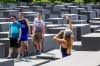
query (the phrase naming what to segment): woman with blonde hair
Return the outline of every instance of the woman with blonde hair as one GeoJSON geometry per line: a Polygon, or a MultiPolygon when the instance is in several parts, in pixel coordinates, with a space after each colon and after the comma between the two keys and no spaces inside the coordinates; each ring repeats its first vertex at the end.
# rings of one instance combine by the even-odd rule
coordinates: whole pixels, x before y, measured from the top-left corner
{"type": "Polygon", "coordinates": [[[62,56],[63,57],[71,55],[72,46],[74,37],[73,36],[72,26],[70,18],[67,16],[66,15],[66,19],[69,24],[69,27],[70,29],[61,30],[57,35],[55,35],[53,39],[60,44],[62,56]],[[63,33],[63,39],[60,39],[59,36],[62,35],[63,33]]]}

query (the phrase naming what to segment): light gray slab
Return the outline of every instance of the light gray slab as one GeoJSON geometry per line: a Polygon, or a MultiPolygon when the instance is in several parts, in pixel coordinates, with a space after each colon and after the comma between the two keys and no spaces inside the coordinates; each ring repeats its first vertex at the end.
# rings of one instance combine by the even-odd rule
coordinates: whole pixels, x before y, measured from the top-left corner
{"type": "MultiPolygon", "coordinates": [[[[77,28],[77,34],[75,34],[77,37],[77,41],[81,41],[81,36],[86,34],[90,33],[90,25],[88,24],[73,24],[72,26],[77,28]]],[[[64,26],[69,26],[65,24],[64,24],[64,26]]]]}
{"type": "Polygon", "coordinates": [[[9,22],[10,20],[10,18],[0,18],[0,22],[9,22]]]}
{"type": "Polygon", "coordinates": [[[72,52],[72,55],[58,60],[50,62],[51,63],[47,63],[39,66],[55,66],[53,65],[62,66],[66,66],[64,65],[69,66],[99,66],[100,64],[100,55],[99,57],[100,54],[97,52],[93,52],[79,51],[74,51],[76,52],[72,52]]]}
{"type": "Polygon", "coordinates": [[[66,24],[66,20],[63,18],[48,18],[47,22],[48,21],[49,21],[53,23],[54,24],[66,24]]]}
{"type": "MultiPolygon", "coordinates": [[[[60,32],[61,30],[70,29],[67,27],[56,27],[52,28],[49,28],[47,32],[48,33],[52,34],[56,34],[60,32]]],[[[77,28],[73,27],[74,40],[75,41],[77,41],[77,28]]]]}
{"type": "Polygon", "coordinates": [[[5,44],[4,43],[0,43],[0,58],[5,58],[5,44]]]}
{"type": "Polygon", "coordinates": [[[82,35],[82,50],[91,51],[96,51],[100,50],[100,43],[99,45],[100,41],[99,38],[100,40],[100,33],[89,33],[91,34],[82,35]]]}
{"type": "Polygon", "coordinates": [[[78,20],[78,14],[63,14],[61,15],[63,19],[64,18],[67,16],[69,16],[71,20],[78,20]]]}
{"type": "Polygon", "coordinates": [[[0,32],[0,38],[7,38],[8,37],[8,33],[10,32],[0,32]]]}
{"type": "Polygon", "coordinates": [[[9,26],[10,22],[0,22],[0,32],[4,32],[9,31],[9,26]]]}
{"type": "Polygon", "coordinates": [[[72,20],[72,22],[71,20],[72,24],[87,24],[87,21],[85,20],[72,20]]]}
{"type": "Polygon", "coordinates": [[[30,59],[25,60],[27,61],[18,62],[14,63],[14,66],[39,66],[46,63],[50,62],[50,60],[42,59],[32,58],[30,59]]]}
{"type": "Polygon", "coordinates": [[[96,31],[96,30],[100,29],[100,26],[98,25],[92,25],[90,26],[91,30],[91,33],[95,33],[96,31]]]}
{"type": "Polygon", "coordinates": [[[14,60],[10,59],[0,59],[0,66],[14,66],[14,60]]]}
{"type": "Polygon", "coordinates": [[[89,21],[91,18],[95,18],[96,16],[96,12],[94,11],[83,11],[79,14],[83,15],[87,15],[89,21]]]}

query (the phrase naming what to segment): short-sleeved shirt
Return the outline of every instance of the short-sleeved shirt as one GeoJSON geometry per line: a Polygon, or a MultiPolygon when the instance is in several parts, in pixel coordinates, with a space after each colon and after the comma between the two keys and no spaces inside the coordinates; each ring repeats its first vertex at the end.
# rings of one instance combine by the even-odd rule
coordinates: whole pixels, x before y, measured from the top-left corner
{"type": "Polygon", "coordinates": [[[34,21],[34,31],[37,32],[42,32],[42,26],[43,20],[41,19],[42,20],[38,20],[38,18],[35,18],[34,21]]]}
{"type": "Polygon", "coordinates": [[[9,25],[10,31],[11,29],[10,34],[10,38],[18,38],[19,36],[19,30],[21,27],[20,23],[16,22],[11,22],[9,25]]]}

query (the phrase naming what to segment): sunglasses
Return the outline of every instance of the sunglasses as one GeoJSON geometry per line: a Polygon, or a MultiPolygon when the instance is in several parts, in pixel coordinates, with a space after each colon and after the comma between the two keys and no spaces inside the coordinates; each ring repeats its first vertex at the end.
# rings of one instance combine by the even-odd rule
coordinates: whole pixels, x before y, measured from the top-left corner
{"type": "Polygon", "coordinates": [[[24,15],[20,15],[18,16],[22,16],[24,15]]]}
{"type": "Polygon", "coordinates": [[[14,18],[11,18],[12,21],[14,18]]]}

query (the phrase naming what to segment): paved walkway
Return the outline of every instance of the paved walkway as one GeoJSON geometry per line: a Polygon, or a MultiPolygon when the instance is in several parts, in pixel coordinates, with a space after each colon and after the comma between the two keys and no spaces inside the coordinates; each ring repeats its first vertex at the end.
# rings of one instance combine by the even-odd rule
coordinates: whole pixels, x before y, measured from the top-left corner
{"type": "Polygon", "coordinates": [[[35,58],[37,57],[35,56],[30,56],[30,60],[28,57],[27,60],[19,62],[15,62],[15,66],[54,66],[56,64],[58,66],[66,66],[64,65],[69,66],[100,66],[100,51],[72,51],[72,55],[68,57],[62,58],[61,58],[61,53],[59,49],[57,49],[50,51],[51,52],[41,54],[40,56],[37,56],[39,58],[35,58]],[[60,58],[62,59],[59,59],[55,61],[52,59],[50,58],[60,58]]]}

